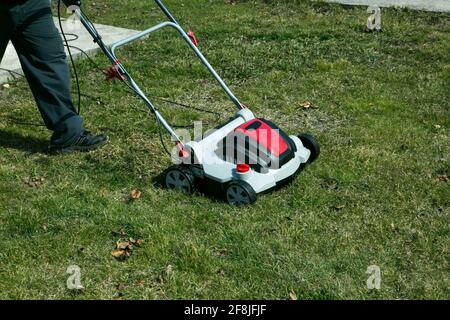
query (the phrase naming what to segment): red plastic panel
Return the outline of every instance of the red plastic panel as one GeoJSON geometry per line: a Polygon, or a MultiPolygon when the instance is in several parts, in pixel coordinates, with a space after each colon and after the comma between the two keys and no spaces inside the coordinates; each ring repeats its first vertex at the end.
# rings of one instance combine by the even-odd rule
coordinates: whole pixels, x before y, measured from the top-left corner
{"type": "Polygon", "coordinates": [[[280,135],[277,128],[276,130],[263,121],[259,119],[254,119],[248,122],[247,122],[236,129],[235,132],[241,133],[245,135],[258,142],[262,146],[266,148],[270,153],[278,157],[279,156],[288,150],[288,146],[286,142],[280,135]]]}

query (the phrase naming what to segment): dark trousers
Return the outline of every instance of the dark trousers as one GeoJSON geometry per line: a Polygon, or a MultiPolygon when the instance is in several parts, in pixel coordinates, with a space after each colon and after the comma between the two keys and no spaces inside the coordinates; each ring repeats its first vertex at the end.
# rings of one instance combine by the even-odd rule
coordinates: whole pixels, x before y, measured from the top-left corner
{"type": "Polygon", "coordinates": [[[83,120],[76,112],[71,99],[69,70],[62,40],[52,18],[51,8],[48,0],[0,0],[0,62],[3,57],[7,44],[11,40],[18,54],[22,68],[45,124],[48,129],[54,131],[50,143],[64,146],[73,143],[79,137],[83,130],[83,120]]]}

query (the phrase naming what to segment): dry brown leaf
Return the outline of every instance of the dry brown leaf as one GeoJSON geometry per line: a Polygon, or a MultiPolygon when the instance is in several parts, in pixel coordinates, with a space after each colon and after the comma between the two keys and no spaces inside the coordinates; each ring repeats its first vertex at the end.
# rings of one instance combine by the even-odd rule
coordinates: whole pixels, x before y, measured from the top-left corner
{"type": "Polygon", "coordinates": [[[139,286],[144,286],[145,284],[145,280],[139,280],[139,282],[138,280],[136,284],[139,286]]]}
{"type": "Polygon", "coordinates": [[[118,259],[125,259],[129,258],[131,254],[128,250],[116,249],[111,252],[112,256],[118,259]]]}
{"type": "Polygon", "coordinates": [[[122,250],[131,250],[133,249],[133,245],[129,242],[128,241],[124,241],[122,242],[117,242],[116,247],[117,245],[117,249],[122,250]]]}
{"type": "Polygon", "coordinates": [[[396,232],[400,231],[399,230],[399,229],[394,223],[390,223],[392,224],[390,225],[392,230],[396,232]]]}
{"type": "Polygon", "coordinates": [[[138,247],[142,245],[143,242],[144,244],[144,240],[140,239],[135,239],[131,237],[130,236],[129,241],[132,245],[134,245],[138,247]]]}
{"type": "Polygon", "coordinates": [[[228,249],[224,248],[220,249],[217,249],[216,251],[216,255],[220,256],[224,256],[228,254],[228,249]]]}
{"type": "Polygon", "coordinates": [[[344,204],[337,204],[337,206],[336,204],[334,208],[337,210],[340,210],[345,208],[347,206],[344,204]]]}
{"type": "Polygon", "coordinates": [[[436,178],[436,179],[438,182],[442,182],[446,183],[450,181],[450,180],[449,176],[445,175],[438,175],[436,178]]]}
{"type": "Polygon", "coordinates": [[[131,254],[134,248],[134,246],[138,246],[139,247],[144,241],[141,239],[135,240],[134,238],[130,237],[129,236],[129,241],[127,240],[121,239],[116,242],[116,249],[112,251],[112,256],[113,256],[118,259],[125,259],[131,256],[131,254]]]}
{"type": "Polygon", "coordinates": [[[141,192],[138,190],[133,190],[132,192],[131,190],[131,195],[130,195],[132,200],[138,200],[141,196],[141,192]]]}
{"type": "Polygon", "coordinates": [[[321,187],[325,189],[333,190],[337,190],[338,188],[339,181],[332,177],[328,177],[321,183],[321,187]]]}
{"type": "Polygon", "coordinates": [[[140,239],[138,240],[133,240],[135,239],[129,237],[130,241],[122,240],[117,241],[116,244],[116,249],[112,251],[112,256],[113,256],[118,259],[125,259],[129,257],[130,257],[135,245],[139,246],[139,245],[144,241],[140,239]]]}
{"type": "Polygon", "coordinates": [[[312,107],[313,106],[311,102],[310,101],[306,101],[304,102],[299,104],[299,105],[301,108],[308,109],[312,107]]]}
{"type": "Polygon", "coordinates": [[[118,291],[122,291],[126,289],[127,287],[125,284],[121,283],[119,283],[116,287],[116,288],[118,291]]]}
{"type": "Polygon", "coordinates": [[[120,249],[116,249],[112,251],[111,255],[116,258],[122,257],[125,253],[125,250],[120,249]]]}
{"type": "Polygon", "coordinates": [[[42,186],[45,182],[45,178],[41,177],[42,178],[28,177],[24,177],[22,180],[24,183],[31,187],[38,187],[42,186]]]}
{"type": "Polygon", "coordinates": [[[292,290],[289,294],[290,301],[291,300],[298,300],[296,293],[292,290]]]}
{"type": "Polygon", "coordinates": [[[173,273],[173,266],[171,265],[169,265],[166,267],[165,274],[167,278],[170,277],[173,273]]]}

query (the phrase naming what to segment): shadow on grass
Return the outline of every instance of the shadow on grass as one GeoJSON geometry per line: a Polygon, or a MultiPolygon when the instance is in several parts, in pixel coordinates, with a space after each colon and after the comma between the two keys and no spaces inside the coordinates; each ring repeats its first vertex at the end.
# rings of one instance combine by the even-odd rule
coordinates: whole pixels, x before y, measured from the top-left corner
{"type": "MultiPolygon", "coordinates": [[[[222,203],[226,203],[226,188],[227,182],[223,185],[213,182],[196,178],[195,181],[195,191],[199,194],[207,197],[214,201],[222,203]]],[[[261,193],[261,195],[268,194],[279,191],[280,189],[288,187],[294,182],[296,178],[304,169],[307,165],[302,165],[297,172],[296,172],[291,176],[283,180],[278,182],[274,187],[261,193]]],[[[163,172],[152,178],[152,182],[157,188],[164,189],[168,189],[165,184],[165,181],[167,170],[163,172]]]]}
{"type": "Polygon", "coordinates": [[[44,140],[22,135],[18,133],[2,130],[0,128],[0,147],[5,148],[10,148],[19,150],[31,153],[46,153],[48,145],[48,142],[44,140]]]}

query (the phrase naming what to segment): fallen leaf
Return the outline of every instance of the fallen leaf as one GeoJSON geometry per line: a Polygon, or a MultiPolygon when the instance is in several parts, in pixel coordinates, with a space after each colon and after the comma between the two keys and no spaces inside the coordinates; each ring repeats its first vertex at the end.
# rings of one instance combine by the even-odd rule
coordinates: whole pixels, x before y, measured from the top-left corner
{"type": "Polygon", "coordinates": [[[139,247],[140,246],[144,243],[144,240],[142,239],[135,239],[131,237],[130,236],[129,241],[131,244],[139,247]]]}
{"type": "Polygon", "coordinates": [[[141,196],[141,192],[138,190],[133,190],[131,193],[131,199],[134,200],[138,200],[141,196]]]}
{"type": "Polygon", "coordinates": [[[138,280],[136,284],[139,286],[144,286],[145,284],[145,280],[139,280],[139,282],[138,280]]]}
{"type": "Polygon", "coordinates": [[[395,225],[394,223],[390,223],[392,224],[390,225],[392,230],[396,232],[400,231],[398,230],[400,229],[396,226],[395,225]]]}
{"type": "Polygon", "coordinates": [[[228,249],[224,248],[216,250],[216,255],[220,256],[224,256],[228,254],[228,249]]]}
{"type": "Polygon", "coordinates": [[[306,109],[308,109],[312,107],[312,103],[310,101],[306,101],[304,102],[299,104],[300,107],[306,109]]]}
{"type": "Polygon", "coordinates": [[[448,183],[450,180],[449,176],[445,175],[438,175],[436,178],[437,181],[440,182],[448,183]]]}
{"type": "Polygon", "coordinates": [[[130,252],[133,248],[133,246],[130,242],[126,241],[122,241],[124,242],[117,242],[116,247],[117,245],[117,249],[122,250],[130,250],[130,252]]]}
{"type": "Polygon", "coordinates": [[[118,259],[122,259],[123,260],[128,258],[132,255],[131,254],[128,250],[116,249],[111,252],[112,256],[118,259]]]}
{"type": "Polygon", "coordinates": [[[289,294],[290,301],[291,300],[298,300],[296,293],[293,291],[292,290],[289,294]]]}
{"type": "Polygon", "coordinates": [[[169,265],[166,267],[165,274],[167,278],[170,277],[173,273],[173,266],[171,265],[169,265]]]}
{"type": "Polygon", "coordinates": [[[163,284],[168,280],[170,279],[173,273],[173,267],[172,265],[168,265],[163,271],[162,270],[158,276],[157,281],[163,284]]]}
{"type": "Polygon", "coordinates": [[[48,230],[47,224],[46,226],[45,223],[42,227],[45,232],[49,231],[48,230]]]}
{"type": "MultiPolygon", "coordinates": [[[[128,237],[128,241],[127,239],[121,238],[116,242],[116,246],[115,250],[112,251],[112,256],[118,259],[122,259],[123,260],[131,256],[132,252],[136,245],[138,247],[145,241],[141,239],[136,239],[132,237],[128,237]]],[[[125,235],[125,232],[121,229],[120,233],[125,235]]],[[[113,234],[117,234],[117,232],[113,232],[113,234]]]]}
{"type": "Polygon", "coordinates": [[[347,206],[344,204],[337,204],[337,206],[336,204],[334,208],[337,210],[340,210],[345,208],[347,206]]]}
{"type": "Polygon", "coordinates": [[[10,88],[10,84],[6,83],[7,84],[3,84],[3,88],[8,89],[10,88]]]}
{"type": "Polygon", "coordinates": [[[119,283],[116,287],[116,288],[118,291],[122,291],[128,287],[124,284],[123,283],[119,283]]]}
{"type": "Polygon", "coordinates": [[[22,180],[24,183],[31,187],[37,188],[38,187],[42,186],[45,182],[45,178],[41,177],[40,178],[32,177],[24,177],[22,180]]]}
{"type": "Polygon", "coordinates": [[[329,177],[328,177],[321,183],[321,187],[324,189],[334,190],[338,189],[338,181],[336,179],[329,177]]]}

